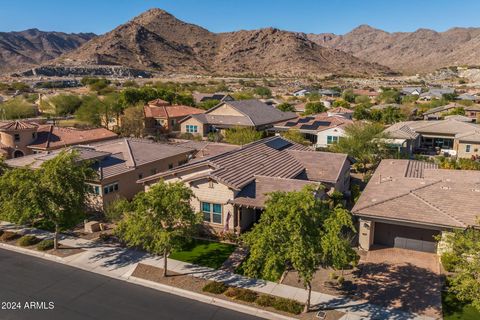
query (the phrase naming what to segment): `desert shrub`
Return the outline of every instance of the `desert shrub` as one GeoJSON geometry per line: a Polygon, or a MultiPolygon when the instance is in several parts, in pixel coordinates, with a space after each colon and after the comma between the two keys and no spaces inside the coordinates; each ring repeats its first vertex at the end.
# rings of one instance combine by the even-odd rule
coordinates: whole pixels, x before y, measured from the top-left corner
{"type": "Polygon", "coordinates": [[[277,310],[286,312],[294,314],[299,314],[301,313],[303,309],[303,305],[300,303],[296,301],[289,299],[284,298],[280,298],[276,297],[274,302],[273,307],[277,310]]]}
{"type": "Polygon", "coordinates": [[[459,258],[455,254],[450,252],[445,252],[447,253],[443,253],[441,257],[441,262],[443,266],[446,271],[451,272],[455,271],[455,267],[458,262],[459,262],[459,258]]]}
{"type": "Polygon", "coordinates": [[[2,235],[0,236],[0,240],[3,241],[12,241],[17,239],[20,238],[20,235],[14,232],[10,231],[4,231],[2,235]]]}
{"type": "Polygon", "coordinates": [[[341,285],[345,282],[345,278],[343,276],[339,276],[337,279],[337,283],[340,285],[341,285]]]}
{"type": "Polygon", "coordinates": [[[263,307],[270,307],[274,305],[275,299],[273,296],[267,295],[260,295],[255,301],[255,303],[263,307]]]}
{"type": "Polygon", "coordinates": [[[45,239],[41,241],[37,244],[37,250],[42,251],[46,251],[52,249],[53,249],[54,245],[54,240],[52,239],[45,239]]]}
{"type": "Polygon", "coordinates": [[[24,235],[17,241],[18,245],[24,247],[33,245],[37,244],[40,240],[36,237],[32,235],[24,235]]]}
{"type": "Polygon", "coordinates": [[[329,279],[334,280],[338,278],[338,275],[334,272],[333,271],[329,273],[329,279]]]}
{"type": "Polygon", "coordinates": [[[204,292],[207,292],[215,294],[221,294],[225,292],[228,288],[224,283],[220,282],[219,282],[214,281],[210,282],[202,288],[203,293],[204,292]]]}
{"type": "Polygon", "coordinates": [[[226,296],[247,302],[254,302],[257,298],[258,294],[255,292],[251,290],[242,288],[230,287],[225,293],[226,296]]]}

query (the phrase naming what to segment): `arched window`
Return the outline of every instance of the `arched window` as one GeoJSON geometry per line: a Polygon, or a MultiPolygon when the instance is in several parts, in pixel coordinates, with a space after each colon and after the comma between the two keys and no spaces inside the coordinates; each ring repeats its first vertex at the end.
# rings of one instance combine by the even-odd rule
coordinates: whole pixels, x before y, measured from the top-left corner
{"type": "Polygon", "coordinates": [[[20,150],[15,150],[13,154],[13,157],[16,158],[23,157],[24,155],[24,153],[20,150]]]}

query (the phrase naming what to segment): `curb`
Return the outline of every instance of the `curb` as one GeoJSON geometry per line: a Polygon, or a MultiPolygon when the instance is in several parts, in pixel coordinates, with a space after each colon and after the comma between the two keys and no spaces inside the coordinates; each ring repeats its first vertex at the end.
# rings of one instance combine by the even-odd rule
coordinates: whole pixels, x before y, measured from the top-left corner
{"type": "Polygon", "coordinates": [[[104,276],[142,286],[194,300],[204,303],[221,307],[235,311],[271,320],[298,320],[298,318],[290,317],[264,310],[224,300],[171,286],[166,285],[143,279],[132,276],[127,277],[127,278],[110,274],[106,272],[100,272],[93,269],[89,269],[74,265],[67,262],[63,258],[50,254],[27,249],[4,243],[0,243],[0,247],[7,250],[40,258],[59,263],[85,271],[95,273],[104,276]]]}
{"type": "Polygon", "coordinates": [[[131,276],[125,281],[132,283],[137,284],[157,290],[191,299],[205,303],[218,306],[239,312],[267,319],[276,320],[297,320],[299,319],[279,314],[265,310],[240,304],[206,295],[175,287],[132,276],[131,276]]]}

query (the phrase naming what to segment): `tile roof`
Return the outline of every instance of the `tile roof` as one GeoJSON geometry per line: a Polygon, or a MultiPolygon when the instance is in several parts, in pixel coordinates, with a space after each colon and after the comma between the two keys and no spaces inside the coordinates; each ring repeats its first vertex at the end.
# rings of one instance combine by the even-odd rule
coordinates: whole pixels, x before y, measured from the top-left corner
{"type": "MultiPolygon", "coordinates": [[[[274,136],[248,144],[239,149],[227,152],[198,162],[193,164],[187,164],[171,171],[142,179],[139,182],[155,181],[163,177],[171,175],[183,171],[188,171],[194,166],[199,166],[203,165],[210,168],[208,173],[211,178],[234,189],[239,190],[254,180],[257,175],[291,179],[298,177],[302,174],[308,173],[310,169],[317,170],[318,166],[331,166],[332,164],[326,161],[344,161],[347,155],[339,155],[340,158],[326,156],[325,153],[313,151],[302,145],[290,141],[284,138],[278,136],[274,136]],[[304,151],[302,155],[294,153],[296,151],[304,151]]],[[[321,173],[311,172],[310,176],[304,178],[319,179],[326,178],[330,179],[334,175],[338,176],[339,172],[329,173],[321,173]]],[[[344,162],[340,162],[336,167],[342,169],[344,162]]]]}
{"type": "Polygon", "coordinates": [[[478,226],[478,217],[480,213],[478,207],[478,200],[480,196],[480,171],[438,169],[435,165],[411,160],[385,159],[381,163],[352,210],[355,215],[386,220],[399,221],[444,227],[454,227],[463,228],[474,225],[478,226]]]}
{"type": "Polygon", "coordinates": [[[38,127],[38,124],[31,122],[15,120],[14,121],[2,122],[0,122],[0,131],[13,131],[30,129],[34,129],[38,127]]]}
{"type": "Polygon", "coordinates": [[[243,116],[221,115],[212,115],[204,113],[202,114],[195,114],[191,115],[191,118],[195,119],[201,123],[214,125],[218,127],[224,127],[247,126],[251,126],[253,125],[249,118],[243,116]]]}
{"type": "Polygon", "coordinates": [[[231,202],[238,205],[259,208],[264,208],[267,198],[269,193],[277,191],[285,191],[283,192],[297,191],[301,190],[304,186],[309,185],[320,186],[320,183],[306,180],[292,179],[263,176],[255,176],[255,179],[242,189],[238,194],[231,202]]]}
{"type": "Polygon", "coordinates": [[[229,97],[228,93],[221,93],[217,92],[219,93],[193,93],[192,95],[194,100],[197,104],[207,100],[214,100],[223,101],[228,95],[229,97]]]}
{"type": "Polygon", "coordinates": [[[349,113],[353,114],[355,112],[352,110],[347,108],[341,107],[338,107],[334,108],[330,109],[329,108],[328,113],[344,113],[351,114],[349,113]]]}
{"type": "Polygon", "coordinates": [[[388,138],[401,139],[415,139],[420,135],[417,133],[409,127],[409,125],[404,122],[399,122],[392,125],[383,131],[390,137],[388,138]]]}
{"type": "Polygon", "coordinates": [[[151,118],[170,118],[185,117],[189,115],[196,114],[200,114],[204,112],[204,110],[196,108],[190,106],[180,105],[175,105],[157,106],[148,104],[144,106],[144,112],[146,117],[151,118]]]}
{"type": "Polygon", "coordinates": [[[147,105],[156,106],[158,107],[163,106],[167,106],[172,105],[169,102],[162,99],[156,99],[148,102],[147,105]]]}
{"type": "Polygon", "coordinates": [[[290,120],[274,125],[275,128],[280,129],[297,129],[302,131],[306,131],[319,132],[332,128],[339,127],[344,128],[344,127],[353,123],[353,121],[345,118],[341,116],[328,115],[325,113],[315,115],[302,117],[295,119],[290,120]]]}
{"type": "Polygon", "coordinates": [[[446,105],[437,107],[430,109],[423,113],[423,115],[427,115],[436,113],[441,112],[447,111],[451,109],[458,108],[463,108],[463,106],[455,103],[451,103],[446,105]]]}
{"type": "Polygon", "coordinates": [[[73,145],[82,144],[86,144],[98,141],[117,138],[117,134],[104,128],[86,129],[63,128],[50,125],[42,125],[38,127],[36,140],[28,146],[30,148],[47,150],[51,150],[73,145]]]}
{"type": "Polygon", "coordinates": [[[458,136],[457,135],[458,140],[462,142],[471,142],[480,143],[480,130],[458,136]]]}

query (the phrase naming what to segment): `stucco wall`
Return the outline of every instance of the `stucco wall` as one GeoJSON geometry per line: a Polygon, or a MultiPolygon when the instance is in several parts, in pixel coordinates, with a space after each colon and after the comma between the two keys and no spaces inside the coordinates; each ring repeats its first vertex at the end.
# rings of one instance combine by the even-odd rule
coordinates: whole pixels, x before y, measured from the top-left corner
{"type": "Polygon", "coordinates": [[[330,128],[332,129],[325,130],[317,133],[317,141],[316,146],[319,147],[326,147],[328,146],[327,141],[327,136],[331,136],[342,137],[346,134],[342,128],[330,128]]]}
{"type": "Polygon", "coordinates": [[[470,159],[473,155],[480,156],[480,143],[460,142],[455,142],[454,149],[457,150],[457,156],[461,158],[466,158],[470,159]],[[466,152],[466,146],[470,144],[470,152],[466,152]]]}
{"type": "Polygon", "coordinates": [[[191,118],[186,120],[180,124],[180,131],[183,133],[187,133],[186,126],[189,125],[196,125],[198,128],[198,132],[197,134],[202,136],[202,137],[206,135],[207,134],[206,131],[207,125],[205,125],[202,123],[196,120],[196,119],[191,118]]]}

